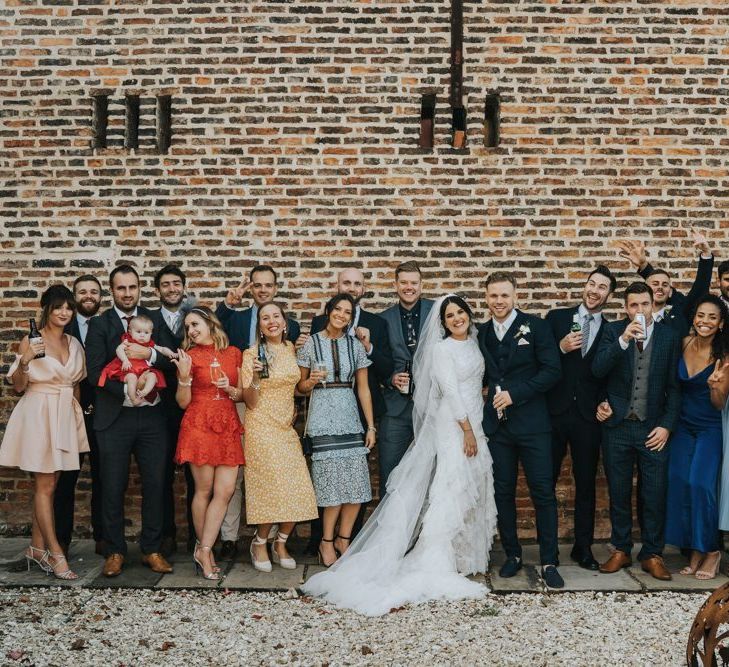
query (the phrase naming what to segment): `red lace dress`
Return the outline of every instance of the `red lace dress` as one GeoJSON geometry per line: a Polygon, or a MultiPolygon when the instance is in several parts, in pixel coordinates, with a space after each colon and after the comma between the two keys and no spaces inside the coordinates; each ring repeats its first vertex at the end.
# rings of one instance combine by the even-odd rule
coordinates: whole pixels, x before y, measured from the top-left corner
{"type": "Polygon", "coordinates": [[[215,400],[216,388],[211,382],[210,365],[216,357],[223,371],[228,377],[231,385],[236,386],[238,381],[238,371],[241,365],[242,355],[238,348],[230,346],[222,350],[215,350],[214,346],[205,346],[199,345],[190,349],[188,353],[192,359],[192,372],[191,401],[186,410],[181,423],[175,459],[177,463],[190,463],[194,465],[218,465],[237,466],[245,463],[241,436],[243,429],[235,405],[225,392],[221,391],[222,400],[215,400]]]}

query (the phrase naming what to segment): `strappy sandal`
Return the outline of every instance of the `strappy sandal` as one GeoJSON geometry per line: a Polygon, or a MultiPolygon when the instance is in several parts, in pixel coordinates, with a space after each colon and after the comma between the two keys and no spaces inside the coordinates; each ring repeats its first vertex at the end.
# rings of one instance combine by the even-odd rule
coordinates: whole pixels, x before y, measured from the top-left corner
{"type": "Polygon", "coordinates": [[[78,579],[78,575],[72,571],[68,565],[66,557],[63,553],[57,554],[48,552],[49,558],[48,562],[52,569],[52,572],[55,578],[63,580],[74,580],[78,579]],[[57,572],[56,569],[62,562],[66,562],[66,569],[61,572],[57,572]],[[50,558],[54,559],[55,564],[50,564],[50,558]]]}
{"type": "MultiPolygon", "coordinates": [[[[327,563],[321,551],[321,543],[318,549],[318,560],[319,564],[324,566],[328,568],[336,562],[337,558],[335,557],[334,561],[327,563]]],[[[326,539],[322,537],[321,542],[332,543],[333,545],[334,539],[326,539]]]]}
{"type": "Polygon", "coordinates": [[[284,558],[279,555],[276,549],[276,544],[283,544],[284,548],[289,535],[278,531],[275,538],[271,556],[273,563],[279,564],[284,569],[289,569],[291,570],[296,569],[297,565],[296,560],[290,557],[284,558]]]}

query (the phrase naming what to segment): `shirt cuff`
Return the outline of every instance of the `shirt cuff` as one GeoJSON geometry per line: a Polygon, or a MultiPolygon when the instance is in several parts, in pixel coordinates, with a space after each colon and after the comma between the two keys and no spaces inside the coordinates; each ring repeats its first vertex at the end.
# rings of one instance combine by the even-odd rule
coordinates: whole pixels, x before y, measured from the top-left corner
{"type": "Polygon", "coordinates": [[[370,344],[370,350],[368,351],[365,350],[367,356],[370,358],[374,350],[374,345],[371,341],[370,344]]]}
{"type": "Polygon", "coordinates": [[[151,350],[151,355],[149,359],[147,361],[148,365],[152,366],[156,363],[157,357],[157,353],[156,351],[153,347],[151,350]]]}
{"type": "Polygon", "coordinates": [[[622,350],[627,350],[629,346],[629,343],[626,343],[622,337],[623,336],[619,336],[618,339],[619,344],[622,350]]]}

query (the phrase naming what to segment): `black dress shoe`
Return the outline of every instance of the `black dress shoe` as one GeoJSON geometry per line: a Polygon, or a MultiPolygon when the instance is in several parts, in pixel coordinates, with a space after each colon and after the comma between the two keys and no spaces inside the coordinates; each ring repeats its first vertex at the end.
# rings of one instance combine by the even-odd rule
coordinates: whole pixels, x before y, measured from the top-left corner
{"type": "Polygon", "coordinates": [[[519,557],[509,557],[506,561],[501,567],[499,571],[499,576],[502,578],[510,578],[516,575],[519,570],[523,568],[522,559],[519,557]]]}
{"type": "Polygon", "coordinates": [[[577,563],[580,568],[592,571],[599,571],[599,564],[594,557],[589,547],[587,550],[581,550],[573,549],[571,553],[571,559],[577,563]]]}
{"type": "Polygon", "coordinates": [[[159,550],[165,558],[169,558],[171,555],[177,551],[177,546],[176,541],[174,536],[165,536],[161,541],[159,550]]]}
{"type": "Polygon", "coordinates": [[[237,546],[236,541],[226,540],[221,543],[221,545],[218,556],[218,560],[232,560],[236,556],[237,552],[237,546]]]}
{"type": "Polygon", "coordinates": [[[542,567],[541,571],[541,575],[546,585],[550,588],[560,589],[564,587],[564,581],[558,571],[556,566],[550,564],[542,567]]]}

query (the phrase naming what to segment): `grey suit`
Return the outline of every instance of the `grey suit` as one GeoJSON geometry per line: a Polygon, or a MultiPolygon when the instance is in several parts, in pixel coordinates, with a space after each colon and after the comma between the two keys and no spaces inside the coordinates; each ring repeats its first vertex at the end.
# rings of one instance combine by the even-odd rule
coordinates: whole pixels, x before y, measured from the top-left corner
{"type": "MultiPolygon", "coordinates": [[[[398,390],[387,381],[384,385],[385,412],[380,420],[378,449],[379,453],[380,497],[385,493],[387,479],[392,471],[399,463],[413,439],[412,412],[412,400],[398,390]]],[[[395,304],[379,314],[387,324],[388,333],[393,360],[393,374],[403,372],[408,361],[413,360],[403,335],[399,304],[395,304]]],[[[420,326],[421,330],[433,304],[432,300],[420,299],[420,326]]]]}

